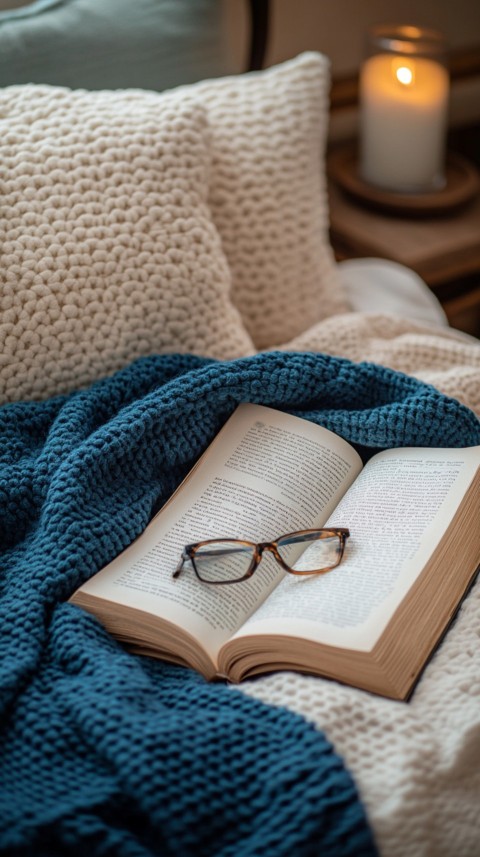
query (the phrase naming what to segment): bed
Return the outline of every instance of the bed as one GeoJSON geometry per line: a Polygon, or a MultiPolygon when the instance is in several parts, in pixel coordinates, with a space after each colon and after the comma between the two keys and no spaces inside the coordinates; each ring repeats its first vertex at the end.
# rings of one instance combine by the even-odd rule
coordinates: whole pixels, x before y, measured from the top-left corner
{"type": "MultiPolygon", "coordinates": [[[[136,536],[193,463],[236,402],[247,398],[286,407],[361,413],[398,404],[407,393],[416,410],[418,443],[428,443],[427,420],[419,404],[427,385],[449,411],[458,445],[465,445],[462,418],[480,417],[480,342],[448,326],[440,306],[414,272],[378,259],[336,263],[329,242],[324,166],[329,76],[327,59],[308,52],[268,70],[198,81],[161,93],[141,88],[71,89],[55,83],[19,83],[0,92],[1,149],[6,178],[2,203],[2,347],[0,367],[2,462],[0,473],[2,557],[2,717],[0,848],[3,854],[255,854],[376,854],[386,857],[472,857],[478,852],[480,775],[479,584],[475,584],[408,703],[394,702],[330,681],[282,671],[235,687],[206,684],[195,675],[125,652],[91,619],[65,602],[75,587],[136,536]],[[372,363],[377,386],[363,393],[362,404],[302,398],[302,374],[311,360],[332,382],[348,362],[354,378],[372,363]],[[191,422],[187,437],[180,429],[196,400],[209,403],[212,417],[191,422]],[[132,442],[128,468],[122,455],[132,442]],[[150,453],[153,439],[163,454],[150,453]]],[[[382,440],[361,435],[361,441],[381,449],[382,440]]]]}

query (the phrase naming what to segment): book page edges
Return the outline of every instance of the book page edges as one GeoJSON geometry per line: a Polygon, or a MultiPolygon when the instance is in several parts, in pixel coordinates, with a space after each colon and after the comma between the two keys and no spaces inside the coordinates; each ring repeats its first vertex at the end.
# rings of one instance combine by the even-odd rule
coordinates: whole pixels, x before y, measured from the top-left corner
{"type": "Polygon", "coordinates": [[[449,526],[426,565],[389,621],[381,636],[371,650],[366,652],[334,646],[308,639],[279,634],[254,634],[234,639],[223,646],[219,656],[219,669],[235,683],[253,676],[281,669],[290,669],[335,679],[347,684],[391,698],[403,700],[410,696],[422,672],[460,608],[464,598],[476,576],[480,562],[480,529],[478,525],[480,469],[473,479],[449,526]],[[454,543],[459,540],[464,544],[463,552],[456,551],[454,543]],[[436,586],[437,579],[443,572],[443,576],[436,586]]]}
{"type": "Polygon", "coordinates": [[[217,677],[217,666],[196,638],[179,625],[145,611],[112,602],[102,598],[77,590],[69,601],[95,616],[106,630],[116,639],[134,652],[166,660],[173,663],[193,668],[199,672],[209,681],[217,677]]]}

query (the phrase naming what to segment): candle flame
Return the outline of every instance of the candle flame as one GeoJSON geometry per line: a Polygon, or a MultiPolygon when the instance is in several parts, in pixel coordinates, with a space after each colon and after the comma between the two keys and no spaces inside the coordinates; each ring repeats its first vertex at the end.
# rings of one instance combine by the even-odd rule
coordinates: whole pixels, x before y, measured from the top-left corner
{"type": "Polygon", "coordinates": [[[406,66],[400,66],[396,71],[396,76],[399,82],[407,86],[411,84],[413,80],[413,74],[410,68],[406,66]]]}

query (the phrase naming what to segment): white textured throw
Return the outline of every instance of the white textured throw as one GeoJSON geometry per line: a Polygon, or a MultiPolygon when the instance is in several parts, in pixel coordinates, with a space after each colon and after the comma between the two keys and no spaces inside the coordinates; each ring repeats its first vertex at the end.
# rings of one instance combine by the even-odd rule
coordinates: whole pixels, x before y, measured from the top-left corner
{"type": "Polygon", "coordinates": [[[78,388],[120,368],[138,356],[169,351],[192,351],[221,359],[250,354],[253,346],[229,297],[231,276],[208,206],[209,154],[205,113],[200,106],[163,103],[143,112],[140,124],[132,107],[136,96],[127,93],[119,104],[107,93],[29,86],[0,89],[0,153],[4,175],[0,229],[0,402],[24,398],[40,398],[78,388]]]}
{"type": "MultiPolygon", "coordinates": [[[[326,733],[355,776],[383,857],[475,857],[479,854],[480,830],[479,800],[480,789],[480,583],[478,580],[461,607],[458,617],[421,677],[409,703],[392,701],[328,680],[283,671],[236,687],[271,704],[285,705],[305,716],[326,733]]],[[[360,361],[374,361],[423,379],[474,409],[480,418],[480,341],[451,329],[418,324],[394,316],[352,313],[331,318],[316,325],[288,345],[287,350],[318,350],[360,361]]]]}
{"type": "Polygon", "coordinates": [[[454,329],[419,323],[393,315],[365,313],[347,313],[332,317],[310,328],[284,346],[288,350],[310,350],[319,351],[353,360],[374,362],[416,377],[433,385],[444,393],[460,400],[480,416],[480,341],[454,329]]]}

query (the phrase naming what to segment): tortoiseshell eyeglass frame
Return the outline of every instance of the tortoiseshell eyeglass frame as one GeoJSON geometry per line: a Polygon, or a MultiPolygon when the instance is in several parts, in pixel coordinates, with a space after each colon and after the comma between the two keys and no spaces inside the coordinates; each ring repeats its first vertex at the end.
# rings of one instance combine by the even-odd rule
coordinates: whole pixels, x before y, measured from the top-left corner
{"type": "Polygon", "coordinates": [[[201,582],[211,585],[225,585],[242,582],[252,577],[261,561],[264,551],[270,552],[285,571],[291,574],[301,576],[310,576],[316,574],[326,574],[335,568],[341,563],[344,553],[346,541],[350,534],[349,528],[318,528],[296,531],[280,536],[274,541],[269,542],[255,543],[249,541],[229,538],[219,538],[201,541],[184,547],[180,560],[176,569],[173,573],[173,578],[178,578],[182,571],[186,561],[189,559],[197,577],[201,582]],[[201,576],[195,562],[195,554],[199,549],[209,545],[217,544],[220,542],[240,546],[244,546],[253,550],[252,560],[246,572],[240,577],[230,580],[209,580],[201,576]],[[338,542],[336,562],[327,567],[306,571],[293,569],[285,563],[278,550],[277,542],[286,539],[291,539],[293,544],[296,537],[301,541],[305,541],[310,537],[314,540],[338,537],[338,542]]]}

